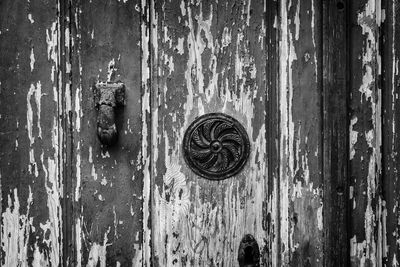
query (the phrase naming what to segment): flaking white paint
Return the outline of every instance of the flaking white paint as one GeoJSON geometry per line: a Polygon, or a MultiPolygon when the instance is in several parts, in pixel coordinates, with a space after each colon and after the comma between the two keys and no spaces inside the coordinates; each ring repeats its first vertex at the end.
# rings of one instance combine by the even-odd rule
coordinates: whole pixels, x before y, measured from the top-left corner
{"type": "Polygon", "coordinates": [[[279,43],[279,59],[280,79],[279,81],[281,90],[279,90],[281,102],[279,103],[280,119],[281,124],[279,145],[280,149],[280,171],[279,175],[280,179],[280,189],[279,196],[275,196],[279,201],[279,207],[278,222],[280,225],[280,231],[278,239],[280,240],[281,247],[278,248],[281,255],[278,256],[281,260],[280,264],[287,265],[289,262],[289,252],[290,248],[289,239],[289,180],[289,175],[287,168],[289,159],[290,149],[291,147],[289,138],[291,117],[290,116],[291,110],[290,106],[292,101],[290,92],[291,88],[288,83],[288,74],[290,70],[290,64],[288,60],[290,52],[289,47],[289,43],[287,13],[287,0],[282,0],[280,6],[280,29],[281,33],[279,43]]]}
{"type": "MultiPolygon", "coordinates": [[[[379,33],[377,30],[382,20],[380,0],[369,0],[365,5],[363,10],[358,13],[357,20],[359,26],[361,27],[363,36],[365,40],[361,58],[363,73],[362,81],[359,88],[362,98],[362,103],[365,101],[371,108],[372,112],[371,119],[373,125],[371,129],[365,129],[364,137],[369,147],[372,147],[372,153],[366,157],[362,155],[364,161],[368,161],[368,174],[366,178],[367,187],[366,196],[366,208],[364,218],[365,240],[357,240],[356,236],[353,237],[350,245],[352,262],[362,265],[369,261],[374,266],[381,266],[377,259],[381,257],[382,251],[382,226],[381,221],[382,201],[378,198],[378,204],[373,204],[377,196],[376,192],[381,171],[381,131],[376,129],[381,129],[382,125],[381,120],[381,89],[376,81],[376,77],[381,71],[379,48],[379,33]],[[379,231],[377,236],[376,231],[379,231]]],[[[350,155],[353,160],[356,153],[353,142],[360,141],[360,136],[358,140],[355,138],[351,139],[350,155]]]]}
{"type": "MultiPolygon", "coordinates": [[[[150,82],[150,53],[149,42],[151,37],[150,34],[150,25],[151,21],[155,21],[155,18],[150,19],[150,9],[154,10],[154,3],[152,0],[149,6],[147,0],[141,0],[141,16],[144,18],[141,25],[141,74],[142,78],[141,83],[141,87],[143,94],[141,100],[142,135],[141,150],[141,165],[143,169],[143,188],[142,192],[143,200],[143,222],[147,222],[150,218],[151,200],[150,190],[151,186],[151,176],[150,163],[151,159],[147,149],[151,146],[148,142],[150,134],[148,124],[148,120],[151,111],[150,102],[150,90],[149,86],[150,82]]],[[[143,224],[143,247],[138,248],[134,258],[135,262],[143,262],[143,266],[151,266],[151,229],[145,224],[143,224]]],[[[153,11],[151,15],[156,16],[153,11]]]]}
{"type": "Polygon", "coordinates": [[[30,232],[34,230],[33,224],[33,219],[30,215],[30,208],[33,202],[31,189],[29,186],[29,195],[27,201],[27,209],[26,214],[20,214],[20,203],[18,195],[18,191],[15,187],[12,194],[7,194],[7,206],[2,214],[1,237],[2,235],[1,248],[4,253],[4,257],[2,257],[2,266],[6,267],[11,266],[28,266],[28,259],[27,255],[28,249],[28,240],[30,232]]]}
{"type": "Polygon", "coordinates": [[[33,48],[31,48],[30,60],[30,64],[31,72],[34,70],[35,58],[33,48]]]}
{"type": "Polygon", "coordinates": [[[34,22],[34,20],[31,13],[28,14],[28,19],[32,25],[34,22]]]}
{"type": "Polygon", "coordinates": [[[99,266],[102,267],[106,267],[107,246],[111,245],[108,242],[108,235],[110,231],[109,227],[104,236],[103,242],[104,243],[100,244],[96,242],[92,243],[90,248],[88,260],[87,267],[95,267],[99,266]]]}

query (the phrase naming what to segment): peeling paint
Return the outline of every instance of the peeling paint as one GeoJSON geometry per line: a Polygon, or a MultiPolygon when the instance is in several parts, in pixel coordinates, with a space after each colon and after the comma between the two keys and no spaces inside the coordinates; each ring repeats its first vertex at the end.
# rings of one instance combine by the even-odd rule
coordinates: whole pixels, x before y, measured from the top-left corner
{"type": "MultiPolygon", "coordinates": [[[[278,266],[305,264],[319,266],[322,262],[324,223],[324,212],[330,209],[322,201],[324,187],[321,183],[322,136],[315,134],[321,123],[316,113],[319,109],[318,88],[322,76],[320,72],[320,3],[313,1],[282,0],[279,4],[280,15],[275,17],[273,27],[279,31],[279,76],[278,97],[279,135],[275,144],[279,152],[279,177],[268,177],[267,151],[268,117],[265,91],[267,62],[265,47],[272,41],[266,39],[270,25],[264,24],[268,2],[259,3],[248,0],[239,4],[230,2],[141,1],[140,5],[126,0],[119,0],[118,6],[131,6],[139,13],[141,24],[140,41],[131,42],[131,36],[120,38],[119,43],[127,42],[140,47],[141,90],[129,86],[129,94],[141,95],[133,105],[140,103],[140,115],[125,114],[121,136],[121,150],[132,156],[135,148],[125,145],[125,140],[136,134],[140,124],[140,154],[124,161],[116,156],[116,150],[103,147],[88,137],[92,126],[90,107],[81,104],[92,95],[82,85],[94,79],[112,81],[117,74],[128,85],[133,85],[132,74],[124,61],[134,62],[116,45],[100,39],[102,32],[91,17],[76,6],[95,10],[95,2],[71,4],[71,13],[75,13],[76,33],[68,26],[60,26],[61,16],[47,27],[44,51],[34,38],[24,53],[17,52],[16,59],[24,58],[31,79],[23,87],[23,115],[17,121],[18,136],[11,149],[26,157],[27,182],[30,194],[24,199],[20,197],[28,190],[17,186],[2,194],[3,199],[1,248],[4,253],[3,266],[27,266],[30,253],[33,266],[57,266],[62,264],[63,238],[62,203],[66,155],[72,157],[73,186],[69,188],[77,215],[73,224],[77,265],[106,266],[108,254],[113,245],[120,246],[124,227],[144,227],[132,234],[134,241],[130,248],[129,261],[133,266],[168,265],[235,265],[240,238],[248,232],[254,235],[268,264],[278,266]],[[223,112],[236,117],[245,128],[250,138],[252,152],[243,173],[228,180],[213,182],[195,177],[182,159],[181,143],[185,130],[195,117],[209,112],[223,112]],[[144,186],[131,194],[132,202],[125,201],[128,218],[120,209],[119,196],[115,194],[121,187],[123,176],[132,169],[127,181],[144,186]],[[40,200],[34,197],[41,182],[46,216],[33,218],[32,207],[40,200]],[[71,138],[65,126],[73,128],[72,156],[62,144],[71,138]],[[50,68],[43,70],[41,56],[46,49],[50,68]],[[87,213],[100,222],[86,223],[93,219],[82,215],[87,213]],[[90,196],[89,206],[83,199],[86,193],[90,196]],[[51,81],[45,80],[39,73],[46,73],[51,81]],[[90,43],[91,51],[80,51],[90,43]],[[72,87],[71,79],[76,79],[78,86],[72,87]],[[60,55],[64,48],[68,55],[60,55]],[[107,60],[99,56],[107,53],[107,60]]],[[[349,191],[352,219],[362,221],[351,225],[350,254],[352,264],[362,266],[381,266],[380,259],[385,258],[383,265],[399,266],[397,253],[389,253],[395,249],[387,239],[400,236],[397,228],[389,232],[391,222],[388,218],[398,212],[398,202],[389,207],[382,195],[381,156],[383,117],[381,75],[385,75],[382,64],[387,64],[382,58],[381,25],[390,18],[395,29],[395,16],[387,18],[379,0],[368,0],[354,18],[357,24],[352,29],[360,40],[359,69],[353,69],[348,149],[351,168],[363,170],[353,174],[349,191]],[[361,72],[359,83],[353,80],[361,72]]],[[[392,111],[396,108],[397,93],[398,59],[393,57],[391,77],[392,111]]],[[[25,24],[43,29],[39,16],[31,13],[23,15],[25,24]]],[[[396,157],[396,122],[394,113],[389,126],[392,130],[392,158],[396,157]]],[[[115,266],[125,266],[120,258],[115,257],[115,266]]],[[[5,37],[10,29],[2,28],[0,34],[5,37]]],[[[394,33],[392,54],[396,54],[394,33]]],[[[19,63],[11,67],[17,70],[23,65],[19,63]]],[[[1,182],[11,179],[2,174],[1,182]]],[[[0,89],[9,87],[3,80],[0,89]]],[[[65,24],[72,23],[67,16],[65,24]]],[[[392,0],[392,10],[397,7],[392,0]]]]}
{"type": "Polygon", "coordinates": [[[11,195],[7,196],[8,201],[6,209],[2,214],[1,237],[2,235],[1,248],[5,253],[4,261],[1,266],[28,266],[27,258],[28,244],[28,239],[30,231],[34,231],[34,228],[32,224],[33,219],[30,215],[30,208],[32,204],[32,192],[29,186],[29,196],[27,200],[27,210],[26,214],[20,214],[20,204],[18,196],[18,190],[14,188],[13,195],[13,200],[11,195]]]}
{"type": "Polygon", "coordinates": [[[32,25],[34,22],[32,15],[32,14],[29,13],[28,15],[28,19],[32,25]]]}
{"type": "Polygon", "coordinates": [[[357,104],[366,112],[371,111],[371,117],[367,118],[364,114],[358,115],[352,119],[350,127],[350,157],[355,170],[360,166],[368,165],[367,171],[359,173],[357,179],[367,179],[357,183],[366,185],[356,191],[363,190],[363,196],[353,195],[359,203],[356,205],[356,200],[353,201],[354,209],[365,209],[356,212],[364,212],[363,218],[364,220],[364,234],[359,236],[355,235],[352,237],[350,246],[351,252],[351,261],[355,264],[377,266],[378,259],[382,253],[382,234],[376,234],[376,231],[381,231],[381,209],[381,202],[377,194],[379,179],[381,172],[381,130],[382,125],[381,118],[381,89],[377,81],[377,76],[381,71],[379,49],[379,33],[376,29],[380,26],[381,20],[381,8],[380,1],[370,0],[365,5],[362,11],[357,14],[357,20],[358,24],[361,29],[362,37],[365,41],[364,45],[361,50],[362,77],[360,86],[358,90],[361,95],[361,103],[357,104]],[[371,150],[366,154],[364,150],[360,150],[360,142],[365,142],[371,150]],[[356,124],[361,123],[363,131],[358,133],[353,130],[356,124]],[[373,125],[364,125],[365,120],[371,121],[373,125]],[[361,177],[363,176],[365,172],[366,177],[361,177]]]}
{"type": "Polygon", "coordinates": [[[350,126],[349,135],[350,133],[350,160],[353,159],[356,152],[355,149],[355,144],[357,143],[358,133],[358,132],[354,130],[354,127],[358,120],[357,117],[355,117],[351,119],[350,126]]]}
{"type": "MultiPolygon", "coordinates": [[[[266,234],[263,225],[263,210],[266,192],[266,165],[265,161],[266,153],[264,114],[262,107],[265,99],[262,82],[263,65],[259,63],[257,56],[264,57],[263,50],[253,51],[249,42],[258,37],[249,34],[248,23],[252,23],[251,11],[254,7],[252,2],[247,1],[243,6],[234,6],[240,14],[240,18],[233,18],[238,24],[237,30],[228,24],[218,29],[220,35],[214,36],[220,9],[233,7],[218,6],[218,3],[200,3],[195,5],[180,3],[180,13],[185,15],[177,21],[187,29],[182,33],[173,32],[175,22],[161,19],[168,14],[167,10],[174,10],[175,3],[156,3],[152,23],[154,31],[153,48],[156,52],[153,60],[157,73],[163,78],[153,87],[161,92],[155,101],[158,105],[154,107],[152,114],[152,143],[156,144],[152,150],[154,166],[153,175],[157,178],[154,186],[153,219],[152,232],[155,257],[159,265],[168,266],[174,263],[184,264],[188,261],[195,265],[236,265],[236,253],[241,239],[245,233],[252,233],[262,247],[266,246],[264,239],[266,234]],[[195,177],[182,160],[180,146],[185,130],[195,117],[210,112],[223,112],[233,115],[241,121],[251,138],[252,153],[246,171],[236,179],[229,179],[220,183],[221,191],[214,191],[209,181],[195,177]],[[170,79],[178,84],[184,83],[183,93],[173,98],[173,91],[165,81],[170,79]],[[168,48],[174,38],[186,47],[171,52],[168,48]],[[224,53],[230,53],[234,61],[227,64],[222,62],[224,53]],[[243,183],[243,178],[247,176],[247,183],[243,183]],[[174,67],[170,64],[174,57],[174,67]],[[229,71],[235,76],[230,77],[229,71]]],[[[262,9],[254,20],[263,18],[262,9]]]]}
{"type": "MultiPolygon", "coordinates": [[[[62,216],[60,199],[63,193],[61,178],[63,148],[60,142],[62,138],[58,105],[62,106],[57,89],[63,85],[59,71],[59,41],[60,25],[55,13],[59,14],[59,6],[55,3],[31,3],[25,8],[24,4],[7,6],[6,12],[9,19],[1,23],[1,27],[9,24],[9,29],[3,29],[2,33],[13,32],[12,37],[4,36],[4,49],[9,52],[1,56],[1,60],[13,74],[5,79],[8,89],[6,95],[1,95],[8,101],[3,103],[0,117],[6,116],[6,123],[1,125],[8,128],[8,121],[12,123],[12,127],[4,130],[13,134],[13,150],[1,155],[3,164],[0,168],[7,172],[7,178],[1,177],[2,202],[2,239],[1,248],[2,266],[58,266],[62,257],[62,216]],[[33,10],[23,19],[19,14],[21,10],[33,10]],[[48,18],[43,21],[39,16],[48,18]],[[19,12],[17,17],[15,6],[19,12]],[[13,171],[7,171],[11,166],[13,171]],[[40,16],[36,13],[40,9],[40,16]],[[13,58],[12,62],[7,58],[13,58]],[[38,57],[44,55],[43,59],[38,57]],[[43,117],[42,111],[46,113],[43,117]]],[[[9,141],[0,144],[8,150],[9,141]]]]}
{"type": "Polygon", "coordinates": [[[35,60],[33,49],[34,48],[31,48],[30,63],[31,72],[32,72],[34,68],[35,60]]]}
{"type": "Polygon", "coordinates": [[[95,267],[99,266],[102,267],[106,267],[106,260],[107,252],[106,248],[111,244],[107,243],[108,241],[108,235],[110,231],[110,227],[104,235],[103,243],[99,244],[95,242],[91,245],[91,248],[89,254],[88,262],[86,266],[89,267],[95,267]]]}

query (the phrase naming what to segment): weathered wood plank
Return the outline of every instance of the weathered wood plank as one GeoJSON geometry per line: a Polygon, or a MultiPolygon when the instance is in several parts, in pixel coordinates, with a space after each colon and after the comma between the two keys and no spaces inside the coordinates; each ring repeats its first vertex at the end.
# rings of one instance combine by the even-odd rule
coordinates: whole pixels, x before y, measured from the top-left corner
{"type": "Polygon", "coordinates": [[[349,96],[348,83],[348,61],[347,16],[348,9],[347,2],[339,0],[335,1],[328,1],[323,1],[323,29],[322,33],[323,51],[323,90],[322,94],[323,102],[323,145],[324,209],[323,213],[324,219],[324,266],[349,266],[349,237],[348,233],[349,209],[349,202],[348,198],[349,192],[348,163],[348,100],[349,96]]]}
{"type": "Polygon", "coordinates": [[[383,86],[382,95],[383,118],[382,123],[382,147],[383,163],[382,167],[383,177],[382,181],[383,187],[384,202],[382,204],[382,214],[383,234],[382,238],[383,244],[382,251],[383,263],[386,266],[399,266],[400,262],[400,218],[399,214],[400,188],[399,174],[400,158],[399,152],[400,146],[400,138],[399,134],[400,130],[399,119],[400,113],[399,90],[400,79],[398,68],[400,53],[400,6],[398,1],[386,1],[384,6],[385,12],[384,24],[383,28],[384,32],[384,39],[382,59],[383,86]]]}
{"type": "Polygon", "coordinates": [[[279,118],[279,97],[280,93],[279,80],[279,26],[278,22],[279,14],[279,1],[271,0],[267,0],[266,19],[266,31],[265,46],[267,58],[266,63],[266,87],[267,91],[266,104],[266,125],[267,167],[268,175],[267,196],[268,200],[266,204],[266,208],[268,213],[266,220],[266,224],[268,236],[268,246],[266,250],[268,257],[267,266],[279,266],[281,261],[280,254],[281,243],[279,234],[280,228],[279,189],[279,169],[280,165],[279,144],[279,135],[280,131],[279,118]]]}
{"type": "Polygon", "coordinates": [[[153,157],[152,177],[153,181],[152,224],[153,266],[237,266],[238,247],[244,234],[252,234],[256,239],[262,253],[262,262],[266,263],[268,246],[267,217],[267,186],[268,181],[266,161],[265,124],[266,85],[265,76],[266,57],[265,44],[265,3],[254,1],[154,1],[152,28],[153,69],[152,74],[153,111],[152,115],[153,157]],[[181,149],[184,132],[196,116],[213,112],[223,112],[236,118],[245,128],[250,138],[251,150],[249,161],[240,174],[222,181],[212,181],[196,176],[184,162],[181,149]]]}
{"type": "Polygon", "coordinates": [[[322,137],[321,88],[322,82],[321,63],[321,3],[317,1],[280,1],[280,61],[280,97],[279,101],[280,109],[280,172],[279,195],[280,225],[280,266],[321,266],[323,262],[323,235],[322,170],[322,137]]]}
{"type": "Polygon", "coordinates": [[[351,93],[350,102],[350,146],[349,151],[350,190],[351,224],[349,232],[350,236],[350,258],[352,266],[381,266],[382,248],[382,229],[381,218],[382,200],[380,195],[381,187],[381,100],[381,86],[378,78],[381,73],[380,56],[380,26],[382,18],[380,1],[370,0],[350,1],[350,23],[351,27],[350,32],[351,43],[350,72],[351,93]]]}
{"type": "Polygon", "coordinates": [[[63,62],[59,42],[61,24],[57,16],[61,12],[56,1],[11,1],[1,1],[0,6],[0,144],[0,168],[2,205],[1,230],[1,266],[58,266],[63,258],[62,245],[63,247],[61,200],[63,196],[63,138],[65,130],[60,122],[63,118],[61,104],[63,95],[61,83],[63,74],[62,69],[63,62]]]}
{"type": "Polygon", "coordinates": [[[143,217],[142,212],[143,191],[142,144],[142,135],[141,46],[141,14],[139,1],[77,1],[72,3],[73,22],[73,53],[71,102],[72,124],[74,129],[73,142],[73,166],[75,185],[75,216],[74,230],[76,238],[76,265],[95,266],[138,266],[142,264],[143,217]],[[119,141],[112,147],[102,146],[97,136],[96,115],[92,86],[99,81],[119,81],[124,82],[126,89],[126,105],[118,110],[116,123],[119,134],[119,141]]]}
{"type": "Polygon", "coordinates": [[[59,120],[60,127],[64,130],[64,134],[60,136],[61,151],[60,153],[62,170],[61,171],[63,185],[62,189],[63,197],[62,202],[63,210],[61,218],[63,222],[62,236],[63,240],[63,248],[62,246],[63,256],[61,262],[61,266],[70,266],[74,265],[74,250],[75,238],[73,228],[74,220],[73,211],[74,191],[75,189],[73,180],[71,179],[74,175],[71,167],[73,163],[73,131],[72,133],[73,126],[71,120],[71,87],[72,83],[71,62],[71,53],[72,39],[70,35],[70,1],[59,1],[58,6],[59,10],[58,14],[59,18],[59,34],[58,38],[59,46],[58,55],[61,63],[58,71],[59,75],[59,93],[58,98],[59,120]]]}
{"type": "Polygon", "coordinates": [[[152,142],[153,138],[151,130],[152,126],[152,103],[153,95],[151,91],[151,55],[152,51],[150,41],[151,43],[151,18],[154,14],[150,13],[154,5],[151,1],[145,0],[141,0],[141,88],[142,98],[141,102],[142,136],[141,142],[142,144],[141,155],[142,159],[141,159],[143,174],[143,205],[142,209],[143,215],[143,222],[142,261],[142,266],[153,266],[152,261],[152,249],[151,242],[152,223],[151,219],[152,197],[151,198],[153,185],[151,177],[153,162],[154,162],[152,150],[153,146],[152,142]]]}

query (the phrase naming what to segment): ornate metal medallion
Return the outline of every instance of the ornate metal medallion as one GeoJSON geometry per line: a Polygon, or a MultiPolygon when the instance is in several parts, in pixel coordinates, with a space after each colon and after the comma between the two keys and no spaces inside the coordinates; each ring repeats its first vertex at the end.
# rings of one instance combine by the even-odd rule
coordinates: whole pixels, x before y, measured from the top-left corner
{"type": "Polygon", "coordinates": [[[199,117],[189,126],[185,133],[183,147],[185,161],[195,173],[205,178],[215,180],[221,180],[233,176],[242,170],[248,158],[250,150],[249,138],[243,126],[234,118],[221,113],[210,113],[199,117]]]}

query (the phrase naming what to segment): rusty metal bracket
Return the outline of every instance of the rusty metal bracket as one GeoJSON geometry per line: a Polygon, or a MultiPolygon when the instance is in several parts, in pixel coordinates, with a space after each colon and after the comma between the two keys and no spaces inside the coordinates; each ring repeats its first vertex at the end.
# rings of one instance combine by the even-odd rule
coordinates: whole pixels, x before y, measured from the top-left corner
{"type": "Polygon", "coordinates": [[[125,104],[125,85],[120,82],[99,82],[93,86],[95,104],[97,111],[97,134],[99,139],[103,145],[111,146],[111,145],[115,144],[118,139],[118,133],[116,125],[116,118],[115,109],[119,107],[123,107],[125,104]]]}

